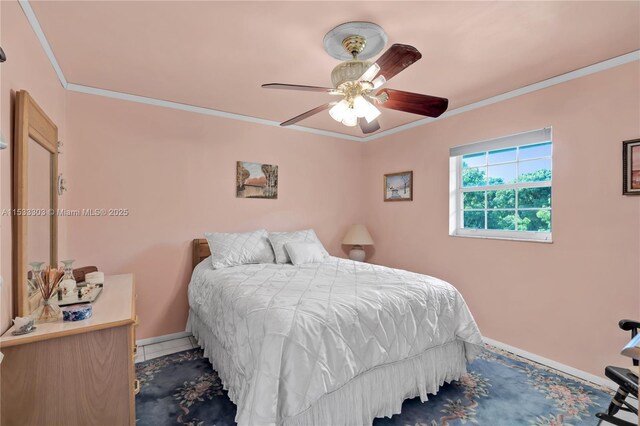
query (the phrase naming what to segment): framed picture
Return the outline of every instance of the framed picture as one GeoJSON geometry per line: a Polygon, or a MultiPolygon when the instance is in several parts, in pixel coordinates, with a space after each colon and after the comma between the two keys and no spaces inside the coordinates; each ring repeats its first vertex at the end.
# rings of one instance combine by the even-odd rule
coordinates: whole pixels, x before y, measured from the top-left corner
{"type": "Polygon", "coordinates": [[[623,195],[640,195],[640,139],[639,139],[624,141],[623,144],[623,195]]]}
{"type": "Polygon", "coordinates": [[[384,201],[413,201],[413,171],[404,171],[406,172],[393,173],[384,175],[384,201]]]}
{"type": "Polygon", "coordinates": [[[237,161],[236,186],[236,196],[239,198],[250,198],[277,199],[278,193],[278,166],[266,164],[237,161]]]}

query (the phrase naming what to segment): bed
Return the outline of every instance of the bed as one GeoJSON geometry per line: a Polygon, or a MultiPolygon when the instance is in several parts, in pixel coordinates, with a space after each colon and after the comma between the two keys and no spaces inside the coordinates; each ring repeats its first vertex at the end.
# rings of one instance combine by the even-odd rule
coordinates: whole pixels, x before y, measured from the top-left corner
{"type": "Polygon", "coordinates": [[[370,425],[374,418],[400,413],[403,400],[419,396],[425,402],[429,394],[435,394],[443,383],[458,379],[466,372],[466,365],[480,350],[482,339],[476,324],[462,297],[454,287],[444,281],[425,275],[333,257],[327,258],[324,262],[294,266],[290,264],[252,264],[214,270],[209,259],[209,248],[205,239],[193,241],[193,272],[188,291],[190,308],[187,329],[195,336],[238,408],[236,420],[239,425],[370,425]]]}

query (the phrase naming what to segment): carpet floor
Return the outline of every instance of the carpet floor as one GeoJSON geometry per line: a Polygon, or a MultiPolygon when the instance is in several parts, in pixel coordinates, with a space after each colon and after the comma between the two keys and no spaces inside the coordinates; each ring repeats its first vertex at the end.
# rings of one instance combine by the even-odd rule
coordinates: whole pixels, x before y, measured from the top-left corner
{"type": "MultiPolygon", "coordinates": [[[[455,426],[469,423],[478,425],[501,426],[561,426],[596,425],[595,413],[603,410],[607,407],[612,395],[611,391],[495,348],[487,346],[475,361],[469,364],[468,373],[461,380],[445,385],[424,404],[417,398],[404,401],[401,413],[389,418],[379,418],[374,421],[374,426],[455,426]]],[[[197,426],[214,425],[235,425],[236,406],[229,399],[217,374],[198,348],[143,362],[135,366],[142,388],[136,399],[136,425],[167,425],[180,424],[197,426]]]]}

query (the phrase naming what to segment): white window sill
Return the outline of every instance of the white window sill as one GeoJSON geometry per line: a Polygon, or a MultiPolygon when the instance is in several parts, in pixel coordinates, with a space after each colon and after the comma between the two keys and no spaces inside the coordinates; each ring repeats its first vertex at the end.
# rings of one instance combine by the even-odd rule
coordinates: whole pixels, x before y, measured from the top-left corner
{"type": "Polygon", "coordinates": [[[515,241],[528,242],[541,243],[545,243],[549,244],[554,243],[550,236],[548,239],[526,238],[511,237],[501,236],[479,235],[465,234],[460,234],[452,233],[448,236],[457,237],[469,238],[482,239],[491,239],[498,240],[515,241]]]}

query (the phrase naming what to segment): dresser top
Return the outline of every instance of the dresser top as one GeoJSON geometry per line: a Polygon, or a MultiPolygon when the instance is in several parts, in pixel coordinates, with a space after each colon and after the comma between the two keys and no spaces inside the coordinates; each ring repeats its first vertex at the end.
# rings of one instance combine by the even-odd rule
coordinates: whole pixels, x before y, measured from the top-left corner
{"type": "Polygon", "coordinates": [[[93,304],[92,317],[86,320],[71,322],[60,319],[55,322],[36,324],[36,330],[29,334],[14,337],[11,333],[14,329],[14,325],[0,337],[0,348],[24,344],[108,328],[131,324],[135,322],[135,295],[133,274],[106,276],[103,289],[99,297],[93,304]]]}

